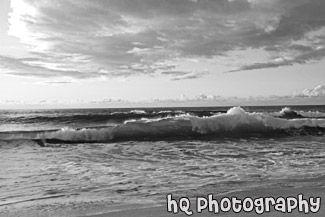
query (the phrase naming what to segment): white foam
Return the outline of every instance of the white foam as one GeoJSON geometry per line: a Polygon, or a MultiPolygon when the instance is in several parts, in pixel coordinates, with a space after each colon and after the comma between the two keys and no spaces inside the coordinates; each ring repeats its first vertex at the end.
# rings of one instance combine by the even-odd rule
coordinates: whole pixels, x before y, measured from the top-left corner
{"type": "Polygon", "coordinates": [[[259,113],[248,113],[243,109],[239,107],[235,107],[228,110],[227,114],[220,114],[209,117],[205,117],[201,118],[197,117],[191,117],[192,129],[197,132],[204,133],[223,131],[230,131],[239,130],[254,131],[278,129],[300,128],[305,126],[312,127],[325,127],[325,119],[306,119],[308,118],[286,120],[259,113]]]}
{"type": "Polygon", "coordinates": [[[280,111],[281,116],[282,115],[283,115],[289,112],[291,112],[291,109],[288,107],[286,107],[284,108],[280,111]]]}
{"type": "Polygon", "coordinates": [[[182,114],[173,116],[174,115],[169,115],[165,117],[159,118],[147,118],[135,119],[131,119],[124,121],[124,124],[131,123],[146,123],[157,122],[165,120],[189,120],[189,117],[191,117],[191,115],[187,113],[186,114],[182,114]]]}
{"type": "Polygon", "coordinates": [[[146,111],[142,110],[131,110],[130,113],[139,114],[146,114],[146,111]]]}
{"type": "MultiPolygon", "coordinates": [[[[309,112],[303,111],[294,111],[295,112],[299,115],[300,115],[307,118],[316,118],[325,117],[325,113],[317,111],[307,111],[309,112]]],[[[279,112],[274,113],[275,116],[284,115],[293,111],[289,108],[290,107],[286,107],[284,108],[279,112]]]]}

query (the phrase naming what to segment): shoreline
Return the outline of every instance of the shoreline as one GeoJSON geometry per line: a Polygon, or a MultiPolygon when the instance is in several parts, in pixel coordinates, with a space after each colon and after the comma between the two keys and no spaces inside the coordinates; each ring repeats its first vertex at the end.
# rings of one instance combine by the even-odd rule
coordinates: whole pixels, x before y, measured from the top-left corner
{"type": "MultiPolygon", "coordinates": [[[[134,203],[126,204],[117,204],[113,205],[103,201],[102,202],[89,200],[88,202],[77,201],[63,202],[58,198],[53,198],[48,200],[31,201],[24,203],[12,204],[5,205],[0,207],[0,217],[12,217],[16,216],[25,217],[34,217],[38,216],[43,217],[121,217],[129,216],[140,217],[149,217],[153,216],[160,217],[166,217],[177,216],[184,217],[188,215],[180,211],[176,214],[167,211],[167,200],[159,203],[146,203],[138,204],[134,203]]],[[[271,211],[258,214],[253,210],[249,212],[242,211],[238,213],[232,211],[226,212],[219,211],[218,213],[210,212],[206,208],[202,213],[198,213],[196,207],[196,198],[190,198],[190,210],[194,212],[192,216],[196,217],[223,216],[227,217],[248,216],[273,216],[277,217],[284,216],[325,216],[325,188],[322,177],[312,180],[308,180],[309,185],[305,186],[301,183],[290,180],[291,185],[282,185],[285,183],[269,186],[251,188],[253,189],[233,191],[225,193],[213,194],[213,199],[220,201],[226,197],[230,198],[235,197],[239,199],[244,199],[249,197],[253,199],[258,198],[274,197],[275,199],[281,197],[297,197],[297,195],[302,194],[304,199],[321,197],[319,212],[315,213],[310,212],[307,214],[299,212],[294,208],[292,213],[283,213],[274,209],[271,205],[271,211]]],[[[175,200],[179,201],[179,198],[173,197],[175,200]]],[[[200,196],[207,198],[207,195],[200,196]]]]}

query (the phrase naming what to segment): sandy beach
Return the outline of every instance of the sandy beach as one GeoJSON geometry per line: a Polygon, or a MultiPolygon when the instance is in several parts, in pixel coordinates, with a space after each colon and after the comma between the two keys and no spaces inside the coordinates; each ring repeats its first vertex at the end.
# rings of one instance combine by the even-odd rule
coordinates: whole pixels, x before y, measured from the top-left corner
{"type": "MultiPolygon", "coordinates": [[[[167,203],[159,205],[140,205],[135,204],[127,206],[113,206],[110,204],[83,203],[72,207],[71,203],[67,204],[62,203],[60,207],[47,205],[41,201],[33,201],[29,203],[14,204],[6,206],[0,206],[1,210],[0,217],[12,217],[16,216],[23,217],[75,217],[123,217],[127,216],[138,217],[156,217],[187,216],[183,211],[176,214],[167,211],[167,203]]],[[[273,216],[277,217],[284,216],[324,216],[325,212],[324,198],[325,196],[325,187],[321,187],[320,182],[315,182],[315,187],[280,187],[257,189],[245,191],[234,192],[222,195],[214,195],[215,200],[219,201],[223,198],[229,197],[227,198],[235,197],[239,199],[243,199],[249,197],[253,199],[270,197],[276,198],[283,197],[297,197],[297,195],[302,194],[304,199],[320,197],[321,201],[319,211],[315,213],[310,212],[306,214],[298,211],[298,208],[294,209],[291,213],[276,211],[272,206],[270,212],[265,212],[260,215],[256,214],[255,210],[248,212],[242,211],[238,213],[233,212],[233,211],[216,213],[210,212],[207,209],[200,213],[197,212],[196,202],[196,198],[191,198],[191,204],[190,208],[193,212],[194,217],[222,216],[226,217],[247,216],[273,216]]],[[[53,204],[60,202],[57,200],[53,200],[53,204]]]]}

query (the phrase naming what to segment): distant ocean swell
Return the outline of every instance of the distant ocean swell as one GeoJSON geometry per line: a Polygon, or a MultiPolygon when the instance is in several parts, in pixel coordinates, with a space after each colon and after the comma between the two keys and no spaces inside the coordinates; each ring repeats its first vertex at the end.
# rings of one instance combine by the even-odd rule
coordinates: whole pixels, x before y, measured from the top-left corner
{"type": "MultiPolygon", "coordinates": [[[[114,120],[115,124],[107,126],[97,126],[77,128],[65,127],[61,129],[26,131],[12,131],[0,132],[0,140],[34,140],[43,145],[50,143],[110,142],[129,141],[155,141],[182,140],[193,139],[200,140],[224,138],[253,137],[269,137],[307,135],[325,135],[325,114],[321,112],[296,112],[286,108],[279,112],[273,113],[249,113],[239,107],[230,108],[226,113],[222,112],[193,114],[180,111],[165,111],[148,113],[140,110],[134,110],[130,112],[118,112],[104,115],[75,115],[63,117],[55,120],[63,122],[84,119],[89,122],[99,119],[114,120]],[[125,120],[119,124],[120,119],[125,120]]],[[[37,119],[37,121],[53,121],[56,117],[34,117],[26,120],[31,121],[37,119]]],[[[21,119],[24,117],[16,117],[16,119],[21,119]]]]}

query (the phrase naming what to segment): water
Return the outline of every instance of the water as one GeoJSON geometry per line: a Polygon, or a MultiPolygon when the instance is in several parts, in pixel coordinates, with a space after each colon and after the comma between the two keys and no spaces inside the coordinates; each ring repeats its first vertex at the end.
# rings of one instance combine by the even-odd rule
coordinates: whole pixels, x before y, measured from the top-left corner
{"type": "Polygon", "coordinates": [[[286,108],[280,107],[208,108],[187,108],[121,109],[45,110],[20,110],[0,111],[0,216],[7,216],[11,213],[41,212],[53,215],[63,209],[69,210],[73,213],[88,214],[124,209],[130,204],[153,206],[163,203],[167,194],[192,197],[196,196],[272,186],[284,186],[289,187],[322,185],[325,172],[325,106],[305,106],[286,108]]]}

